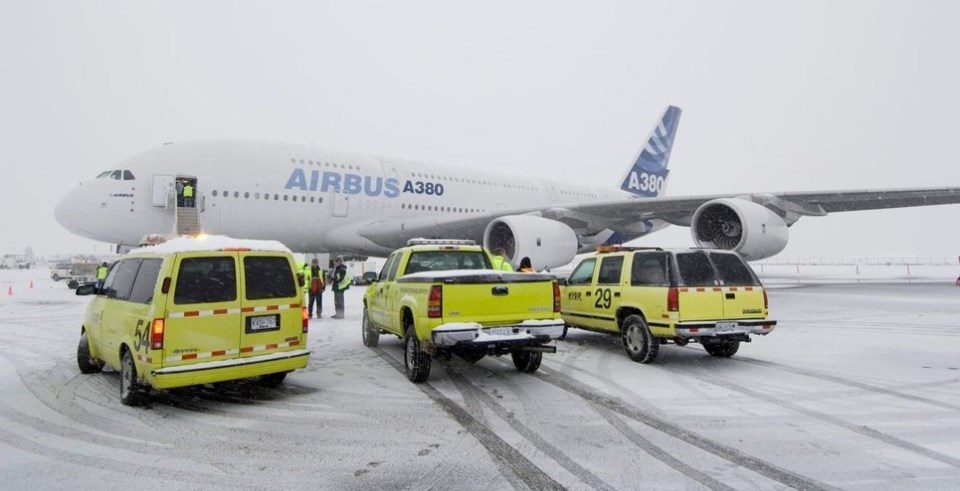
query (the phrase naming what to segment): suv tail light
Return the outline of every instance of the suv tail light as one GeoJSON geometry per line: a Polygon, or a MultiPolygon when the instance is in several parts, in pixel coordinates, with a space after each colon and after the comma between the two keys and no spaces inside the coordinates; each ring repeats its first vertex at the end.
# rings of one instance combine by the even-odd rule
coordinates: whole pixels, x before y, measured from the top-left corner
{"type": "Polygon", "coordinates": [[[433,285],[430,289],[428,300],[428,318],[438,318],[442,317],[442,285],[433,285]]]}
{"type": "Polygon", "coordinates": [[[307,307],[302,307],[301,312],[302,310],[302,333],[306,334],[308,331],[309,316],[308,309],[307,307]]]}
{"type": "Polygon", "coordinates": [[[163,318],[157,318],[152,321],[151,328],[151,343],[150,345],[151,349],[163,349],[163,342],[165,326],[165,322],[163,318]]]}
{"type": "Polygon", "coordinates": [[[561,301],[560,290],[558,282],[553,282],[553,312],[557,313],[561,311],[561,301]]]}
{"type": "Polygon", "coordinates": [[[679,311],[679,291],[677,287],[672,287],[668,289],[667,308],[668,311],[679,311]]]}

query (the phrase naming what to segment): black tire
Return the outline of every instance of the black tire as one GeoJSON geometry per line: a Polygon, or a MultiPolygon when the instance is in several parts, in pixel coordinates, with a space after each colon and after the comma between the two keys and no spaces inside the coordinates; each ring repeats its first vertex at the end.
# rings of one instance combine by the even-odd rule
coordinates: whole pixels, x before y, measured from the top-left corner
{"type": "Polygon", "coordinates": [[[363,343],[365,346],[373,348],[378,346],[379,338],[380,334],[379,330],[374,327],[368,318],[368,312],[366,307],[364,307],[362,317],[362,335],[363,343]]]}
{"type": "Polygon", "coordinates": [[[261,386],[271,388],[275,388],[281,385],[285,379],[288,372],[280,372],[271,374],[263,375],[257,378],[256,383],[261,386]]]}
{"type": "Polygon", "coordinates": [[[532,373],[538,370],[542,361],[542,352],[522,351],[518,350],[511,353],[514,364],[519,371],[523,373],[532,373]]]}
{"type": "Polygon", "coordinates": [[[131,352],[128,350],[123,353],[121,364],[121,388],[120,392],[122,404],[129,406],[141,406],[146,402],[147,390],[142,386],[138,380],[135,364],[131,352]]]}
{"type": "Polygon", "coordinates": [[[655,360],[659,351],[660,339],[652,335],[643,317],[639,315],[629,315],[623,322],[621,327],[622,341],[625,350],[628,356],[634,361],[641,363],[649,363],[655,360]]]}
{"type": "Polygon", "coordinates": [[[464,360],[470,363],[475,363],[479,361],[485,357],[485,352],[476,350],[472,350],[470,351],[462,351],[457,353],[458,356],[464,360]]]}
{"type": "Polygon", "coordinates": [[[78,346],[77,353],[77,361],[80,372],[84,374],[89,374],[96,373],[101,371],[104,363],[100,360],[91,356],[89,348],[89,343],[87,334],[84,332],[81,336],[78,346]]]}
{"type": "Polygon", "coordinates": [[[740,345],[740,341],[722,341],[724,342],[708,343],[703,345],[704,348],[711,356],[724,358],[728,358],[737,353],[740,345]]]}
{"type": "Polygon", "coordinates": [[[59,275],[56,273],[54,273],[52,277],[53,280],[55,281],[59,281],[60,279],[59,275]]]}
{"type": "Polygon", "coordinates": [[[415,383],[420,383],[426,381],[429,375],[432,361],[431,356],[422,350],[413,325],[406,326],[404,341],[405,345],[404,356],[404,362],[408,379],[415,383]]]}

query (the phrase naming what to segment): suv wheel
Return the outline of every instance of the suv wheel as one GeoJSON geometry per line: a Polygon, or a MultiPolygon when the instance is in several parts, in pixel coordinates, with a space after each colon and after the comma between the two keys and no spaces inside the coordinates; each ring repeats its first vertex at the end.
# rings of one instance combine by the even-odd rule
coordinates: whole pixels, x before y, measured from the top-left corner
{"type": "Polygon", "coordinates": [[[145,403],[147,393],[146,388],[142,386],[138,380],[133,357],[130,351],[126,350],[123,354],[121,362],[121,401],[124,405],[133,406],[139,406],[145,403]]]}
{"type": "Polygon", "coordinates": [[[722,341],[724,342],[708,343],[703,345],[704,349],[711,355],[715,357],[719,357],[728,358],[736,354],[739,348],[740,341],[722,341]]]}
{"type": "Polygon", "coordinates": [[[415,383],[423,382],[428,378],[431,366],[432,359],[430,355],[422,350],[413,325],[412,324],[407,326],[404,339],[405,345],[404,362],[408,379],[415,383]]]}
{"type": "Polygon", "coordinates": [[[649,363],[655,360],[658,354],[660,343],[659,338],[652,335],[643,317],[639,315],[630,315],[623,322],[621,328],[622,340],[624,348],[628,356],[634,361],[642,363],[649,363]]]}
{"type": "Polygon", "coordinates": [[[84,374],[88,374],[100,372],[104,363],[100,360],[93,357],[90,354],[88,337],[85,331],[81,336],[77,350],[77,360],[80,372],[84,374]]]}
{"type": "Polygon", "coordinates": [[[368,318],[368,310],[364,306],[362,318],[362,334],[363,344],[368,347],[377,347],[380,334],[379,330],[374,327],[368,318]]]}
{"type": "Polygon", "coordinates": [[[281,385],[285,379],[288,372],[278,372],[280,373],[275,373],[259,376],[256,381],[258,385],[269,388],[275,388],[281,385]]]}
{"type": "Polygon", "coordinates": [[[525,373],[532,373],[538,370],[542,361],[542,352],[522,351],[518,350],[511,353],[514,364],[519,371],[525,373]]]}

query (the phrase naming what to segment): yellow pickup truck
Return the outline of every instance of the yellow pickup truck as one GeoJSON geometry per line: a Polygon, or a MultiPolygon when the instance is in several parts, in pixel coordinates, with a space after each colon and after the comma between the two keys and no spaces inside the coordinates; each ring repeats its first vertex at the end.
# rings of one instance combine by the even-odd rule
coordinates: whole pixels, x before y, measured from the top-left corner
{"type": "Polygon", "coordinates": [[[411,381],[418,383],[428,379],[433,357],[448,358],[454,354],[470,362],[478,361],[487,355],[499,356],[510,353],[517,370],[528,373],[538,370],[544,352],[554,353],[557,347],[546,344],[562,336],[564,324],[560,316],[559,286],[552,275],[494,270],[489,253],[472,241],[414,239],[390,255],[376,280],[367,288],[364,298],[362,333],[364,345],[376,348],[381,333],[396,335],[404,341],[406,374],[411,381]]]}
{"type": "Polygon", "coordinates": [[[626,352],[635,362],[650,363],[657,357],[661,344],[672,342],[680,346],[698,341],[711,356],[730,357],[738,351],[741,342],[750,342],[750,335],[768,335],[778,322],[768,319],[768,304],[766,292],[756,275],[746,262],[735,253],[725,251],[694,249],[666,250],[658,248],[633,248],[614,246],[600,248],[596,256],[586,258],[579,263],[563,285],[563,318],[569,326],[620,335],[626,352]]]}

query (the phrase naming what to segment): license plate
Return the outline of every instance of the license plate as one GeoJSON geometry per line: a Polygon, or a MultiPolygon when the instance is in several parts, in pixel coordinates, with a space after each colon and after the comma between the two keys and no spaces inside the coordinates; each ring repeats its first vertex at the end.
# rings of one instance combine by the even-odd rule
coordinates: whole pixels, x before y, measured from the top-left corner
{"type": "Polygon", "coordinates": [[[486,331],[489,335],[510,335],[514,334],[513,328],[505,327],[501,327],[497,328],[491,328],[486,331]]]}
{"type": "Polygon", "coordinates": [[[279,329],[279,315],[273,314],[275,315],[253,316],[247,318],[247,332],[259,332],[279,329]]]}
{"type": "Polygon", "coordinates": [[[733,332],[738,331],[738,324],[731,322],[718,322],[716,325],[716,332],[720,333],[725,332],[733,332]]]}

